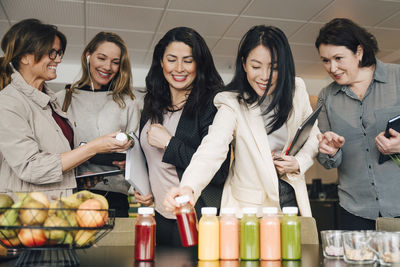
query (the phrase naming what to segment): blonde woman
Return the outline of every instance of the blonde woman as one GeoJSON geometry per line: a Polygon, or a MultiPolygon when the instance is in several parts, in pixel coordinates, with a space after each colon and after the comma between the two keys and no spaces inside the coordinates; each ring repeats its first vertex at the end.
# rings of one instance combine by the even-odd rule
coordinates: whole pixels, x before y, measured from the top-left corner
{"type": "MultiPolygon", "coordinates": [[[[62,91],[57,94],[57,98],[63,105],[63,109],[76,124],[76,132],[77,144],[90,141],[110,131],[137,132],[139,122],[139,104],[132,91],[132,71],[127,48],[124,41],[117,34],[108,32],[99,32],[86,46],[81,56],[82,74],[81,78],[70,87],[66,92],[62,91]]],[[[129,206],[127,197],[129,185],[125,180],[123,174],[105,177],[89,190],[106,196],[110,204],[110,208],[116,209],[116,217],[128,217],[129,206]]],[[[82,171],[91,172],[100,172],[115,169],[115,165],[124,170],[125,160],[111,162],[114,166],[101,165],[88,162],[79,167],[82,171]]]]}

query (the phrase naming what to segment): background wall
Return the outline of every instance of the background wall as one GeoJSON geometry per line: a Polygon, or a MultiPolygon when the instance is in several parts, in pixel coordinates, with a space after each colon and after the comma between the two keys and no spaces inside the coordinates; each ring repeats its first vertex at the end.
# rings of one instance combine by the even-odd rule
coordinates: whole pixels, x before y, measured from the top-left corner
{"type": "MultiPolygon", "coordinates": [[[[244,33],[252,26],[263,24],[279,27],[286,35],[292,49],[297,75],[304,79],[312,101],[315,102],[319,91],[331,81],[321,65],[321,61],[314,43],[320,28],[333,18],[342,17],[351,19],[367,29],[377,38],[380,50],[376,57],[387,63],[400,63],[400,0],[192,0],[0,0],[0,39],[9,27],[20,20],[33,17],[55,25],[67,36],[68,44],[63,63],[59,65],[57,80],[51,82],[51,87],[57,90],[63,89],[65,84],[75,81],[79,75],[80,68],[79,59],[83,49],[90,39],[100,31],[108,31],[118,33],[127,44],[133,68],[134,85],[135,93],[139,99],[144,95],[140,91],[145,87],[145,77],[151,63],[154,46],[163,35],[173,27],[183,26],[195,28],[205,40],[212,53],[217,68],[226,84],[231,80],[238,44],[244,33]]],[[[330,182],[336,180],[336,170],[326,171],[319,164],[315,164],[307,173],[307,181],[316,178],[323,178],[324,182],[330,182]]]]}

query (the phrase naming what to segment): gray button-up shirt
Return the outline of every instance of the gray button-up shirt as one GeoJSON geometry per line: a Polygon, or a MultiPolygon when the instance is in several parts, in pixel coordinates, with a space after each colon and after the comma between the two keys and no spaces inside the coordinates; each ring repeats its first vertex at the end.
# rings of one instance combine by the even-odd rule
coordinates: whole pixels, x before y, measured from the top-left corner
{"type": "Polygon", "coordinates": [[[318,100],[324,104],[318,120],[321,132],[332,131],[345,137],[345,144],[332,159],[326,154],[318,153],[318,161],[326,168],[338,168],[340,205],[354,215],[370,219],[376,219],[380,214],[385,217],[400,216],[400,168],[390,160],[381,165],[378,163],[379,153],[374,140],[379,133],[385,130],[388,119],[400,114],[400,65],[390,64],[385,64],[378,60],[376,66],[372,81],[367,90],[364,97],[361,101],[351,90],[348,86],[343,86],[334,82],[322,90],[318,100]]]}

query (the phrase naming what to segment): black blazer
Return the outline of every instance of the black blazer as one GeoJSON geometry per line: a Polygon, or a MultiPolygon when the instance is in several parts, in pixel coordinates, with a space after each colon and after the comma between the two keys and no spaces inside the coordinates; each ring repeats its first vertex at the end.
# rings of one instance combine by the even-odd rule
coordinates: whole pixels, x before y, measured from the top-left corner
{"type": "MultiPolygon", "coordinates": [[[[209,126],[211,125],[217,111],[211,100],[207,105],[193,117],[190,117],[183,108],[182,114],[177,126],[175,134],[171,139],[164,154],[162,161],[173,165],[176,167],[177,173],[180,180],[193,155],[199,146],[203,138],[207,135],[209,126]]],[[[198,216],[200,216],[201,207],[215,207],[220,208],[223,187],[229,171],[230,161],[230,151],[229,151],[226,159],[210,183],[202,192],[195,206],[196,211],[198,216]]],[[[142,130],[148,119],[144,117],[143,112],[140,121],[140,130],[139,135],[141,134],[142,130]]]]}

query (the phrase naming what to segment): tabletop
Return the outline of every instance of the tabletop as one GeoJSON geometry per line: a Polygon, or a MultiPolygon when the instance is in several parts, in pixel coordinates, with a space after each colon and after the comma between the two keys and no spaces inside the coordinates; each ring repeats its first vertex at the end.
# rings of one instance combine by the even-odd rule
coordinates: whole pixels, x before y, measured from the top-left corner
{"type": "MultiPolygon", "coordinates": [[[[197,247],[189,248],[173,248],[160,246],[156,248],[156,253],[154,262],[135,262],[134,257],[134,247],[109,246],[93,247],[86,249],[80,249],[76,251],[80,261],[80,266],[85,267],[167,267],[317,267],[321,266],[326,267],[344,267],[355,266],[346,264],[343,260],[332,260],[324,259],[320,245],[302,245],[302,257],[301,261],[197,261],[197,247]]],[[[3,259],[0,260],[0,267],[14,267],[17,260],[17,258],[7,260],[3,259]]],[[[380,265],[376,263],[369,265],[361,265],[364,267],[376,267],[380,265]]]]}

